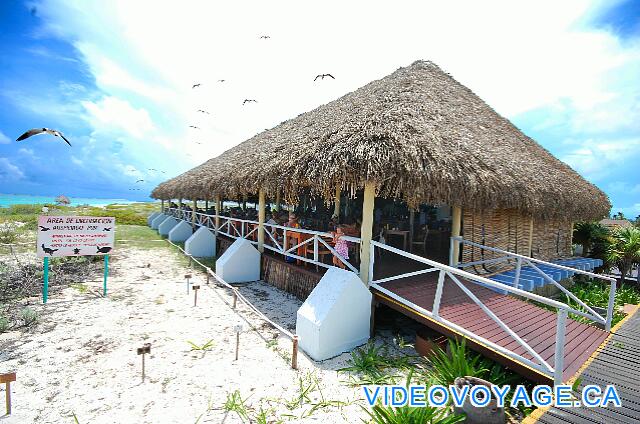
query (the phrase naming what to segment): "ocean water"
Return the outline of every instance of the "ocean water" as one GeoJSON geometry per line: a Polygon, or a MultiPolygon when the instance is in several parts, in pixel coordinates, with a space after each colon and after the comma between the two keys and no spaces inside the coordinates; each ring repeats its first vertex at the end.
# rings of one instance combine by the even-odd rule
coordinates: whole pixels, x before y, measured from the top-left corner
{"type": "MultiPolygon", "coordinates": [[[[0,194],[0,207],[4,207],[15,204],[42,204],[46,203],[51,204],[55,203],[55,196],[16,195],[10,194],[0,194]]],[[[72,206],[83,205],[87,204],[93,206],[103,206],[116,203],[122,204],[136,203],[140,201],[124,199],[109,199],[91,198],[69,197],[72,206]]]]}

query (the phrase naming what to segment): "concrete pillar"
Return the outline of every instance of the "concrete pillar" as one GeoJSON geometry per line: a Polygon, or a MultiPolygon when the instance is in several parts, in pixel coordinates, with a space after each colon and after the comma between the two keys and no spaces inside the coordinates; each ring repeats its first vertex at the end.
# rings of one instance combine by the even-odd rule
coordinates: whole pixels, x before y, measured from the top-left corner
{"type": "MultiPolygon", "coordinates": [[[[456,237],[460,236],[461,230],[462,210],[460,206],[452,206],[452,223],[451,236],[456,237]]],[[[460,246],[460,242],[456,241],[451,244],[451,266],[455,266],[459,263],[460,246]]]]}
{"type": "Polygon", "coordinates": [[[360,267],[360,278],[365,285],[367,286],[370,278],[371,262],[373,259],[370,254],[371,243],[373,228],[373,216],[375,197],[375,184],[372,182],[366,182],[364,189],[363,211],[362,216],[361,236],[360,255],[361,262],[360,267]]]}
{"type": "Polygon", "coordinates": [[[341,189],[340,185],[336,185],[334,200],[334,211],[332,217],[337,218],[337,222],[339,223],[340,209],[340,205],[341,189]]]}
{"type": "Polygon", "coordinates": [[[259,221],[258,230],[258,251],[263,254],[264,251],[264,246],[265,234],[264,230],[265,216],[265,195],[264,190],[261,189],[259,192],[258,209],[258,223],[259,221]]]}

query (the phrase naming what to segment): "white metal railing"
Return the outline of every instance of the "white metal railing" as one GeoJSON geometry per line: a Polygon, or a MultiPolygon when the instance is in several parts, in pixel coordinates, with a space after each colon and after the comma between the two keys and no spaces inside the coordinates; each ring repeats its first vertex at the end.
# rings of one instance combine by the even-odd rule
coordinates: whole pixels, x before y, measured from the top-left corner
{"type": "MultiPolygon", "coordinates": [[[[291,258],[326,268],[330,268],[333,264],[327,264],[322,261],[322,256],[330,254],[336,257],[348,269],[359,274],[357,267],[336,252],[330,241],[333,237],[331,233],[299,228],[294,228],[273,224],[264,223],[264,248],[291,258]],[[307,257],[308,253],[312,257],[307,257]]],[[[206,226],[218,233],[234,239],[244,238],[256,246],[258,242],[259,222],[251,220],[242,219],[219,215],[196,212],[195,226],[206,226]],[[217,227],[216,222],[220,223],[217,227]]],[[[179,219],[191,222],[191,211],[174,208],[167,208],[165,212],[179,219]]],[[[347,242],[359,245],[361,240],[357,237],[341,236],[347,242]]]]}
{"type": "Polygon", "coordinates": [[[556,384],[561,384],[564,365],[564,350],[566,330],[566,319],[569,312],[574,313],[580,312],[563,303],[550,299],[453,267],[371,240],[369,280],[369,286],[402,304],[441,323],[458,332],[526,365],[552,377],[556,384]],[[491,287],[553,307],[558,311],[557,317],[554,365],[552,366],[524,340],[511,329],[474,294],[460,279],[479,285],[491,287]],[[442,317],[439,312],[446,277],[450,278],[473,302],[519,345],[535,359],[533,360],[495,343],[442,317]],[[431,311],[417,305],[387,289],[380,285],[386,282],[428,272],[439,272],[437,286],[431,311]],[[385,278],[378,280],[373,280],[373,272],[376,247],[416,261],[431,267],[427,269],[385,278]]]}
{"type": "Polygon", "coordinates": [[[617,282],[615,278],[610,277],[571,267],[555,263],[533,258],[496,248],[469,241],[461,237],[451,237],[452,242],[476,247],[503,255],[500,257],[482,261],[477,261],[457,264],[457,268],[464,268],[484,263],[493,263],[506,262],[515,260],[515,273],[513,286],[517,288],[524,272],[529,272],[536,276],[539,276],[556,287],[586,311],[586,312],[573,309],[571,312],[581,316],[585,317],[603,325],[606,331],[610,331],[613,317],[617,282]],[[535,264],[560,270],[584,275],[594,278],[605,280],[610,282],[610,286],[606,318],[589,306],[554,279],[550,275],[535,264]],[[523,265],[530,267],[531,271],[525,268],[523,270],[523,265]]]}

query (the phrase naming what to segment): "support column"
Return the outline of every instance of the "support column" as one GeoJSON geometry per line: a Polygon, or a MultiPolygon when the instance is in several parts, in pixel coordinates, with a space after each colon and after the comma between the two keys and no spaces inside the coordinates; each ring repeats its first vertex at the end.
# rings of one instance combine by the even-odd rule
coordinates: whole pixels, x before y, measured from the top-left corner
{"type": "MultiPolygon", "coordinates": [[[[452,206],[452,224],[451,237],[459,237],[461,233],[462,210],[460,206],[452,206]]],[[[451,255],[451,266],[455,266],[459,263],[460,246],[460,242],[456,241],[451,244],[452,248],[451,255]]]]}
{"type": "Polygon", "coordinates": [[[275,205],[275,211],[280,211],[281,195],[279,189],[276,194],[275,205]]]}
{"type": "Polygon", "coordinates": [[[414,230],[415,210],[410,208],[409,213],[409,247],[408,251],[411,253],[413,250],[414,230]]]}
{"type": "Polygon", "coordinates": [[[221,213],[221,204],[219,195],[215,195],[215,216],[216,214],[215,221],[215,226],[216,228],[215,231],[217,237],[218,228],[220,227],[220,219],[219,217],[221,213]]]}
{"type": "Polygon", "coordinates": [[[337,218],[337,223],[339,223],[340,209],[341,190],[341,186],[340,185],[336,185],[334,201],[334,208],[333,217],[337,218]]]}
{"type": "Polygon", "coordinates": [[[161,203],[161,212],[164,213],[164,201],[162,198],[161,203]]]}
{"type": "Polygon", "coordinates": [[[264,246],[265,234],[264,230],[265,216],[265,195],[264,190],[260,189],[259,193],[258,206],[258,223],[259,221],[258,230],[258,251],[262,253],[264,250],[264,246]]]}
{"type": "Polygon", "coordinates": [[[529,230],[529,234],[527,250],[527,256],[532,257],[533,234],[534,228],[534,221],[533,214],[530,219],[529,230]]]}
{"type": "Polygon", "coordinates": [[[192,208],[191,221],[192,229],[195,230],[196,215],[197,207],[197,199],[193,199],[193,204],[192,208]]]}
{"type": "Polygon", "coordinates": [[[245,196],[243,196],[243,200],[241,206],[243,211],[246,211],[247,207],[247,197],[245,196]]]}
{"type": "Polygon", "coordinates": [[[366,182],[364,189],[363,211],[362,216],[361,234],[360,255],[361,264],[360,265],[360,277],[364,284],[368,286],[370,269],[371,269],[370,264],[373,259],[371,256],[371,244],[373,229],[373,216],[375,197],[375,184],[372,182],[366,182]]]}
{"type": "Polygon", "coordinates": [[[178,218],[181,219],[182,219],[182,198],[178,198],[178,218]]]}
{"type": "Polygon", "coordinates": [[[205,200],[205,213],[208,213],[208,208],[209,210],[208,202],[209,204],[208,200],[205,200]]]}

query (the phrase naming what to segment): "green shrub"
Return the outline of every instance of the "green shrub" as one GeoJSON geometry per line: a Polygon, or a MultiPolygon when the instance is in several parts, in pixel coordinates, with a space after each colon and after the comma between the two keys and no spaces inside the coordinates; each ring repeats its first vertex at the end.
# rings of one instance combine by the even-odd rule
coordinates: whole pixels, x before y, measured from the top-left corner
{"type": "Polygon", "coordinates": [[[21,316],[23,323],[24,326],[29,327],[33,325],[38,324],[37,323],[39,319],[38,313],[34,310],[30,308],[26,307],[28,308],[24,308],[21,312],[21,316]]]}
{"type": "Polygon", "coordinates": [[[9,330],[10,326],[10,322],[6,317],[2,316],[0,316],[0,334],[5,332],[9,330]]]}
{"type": "Polygon", "coordinates": [[[17,226],[13,223],[9,222],[0,223],[0,244],[12,244],[16,242],[18,235],[17,226]]]}

